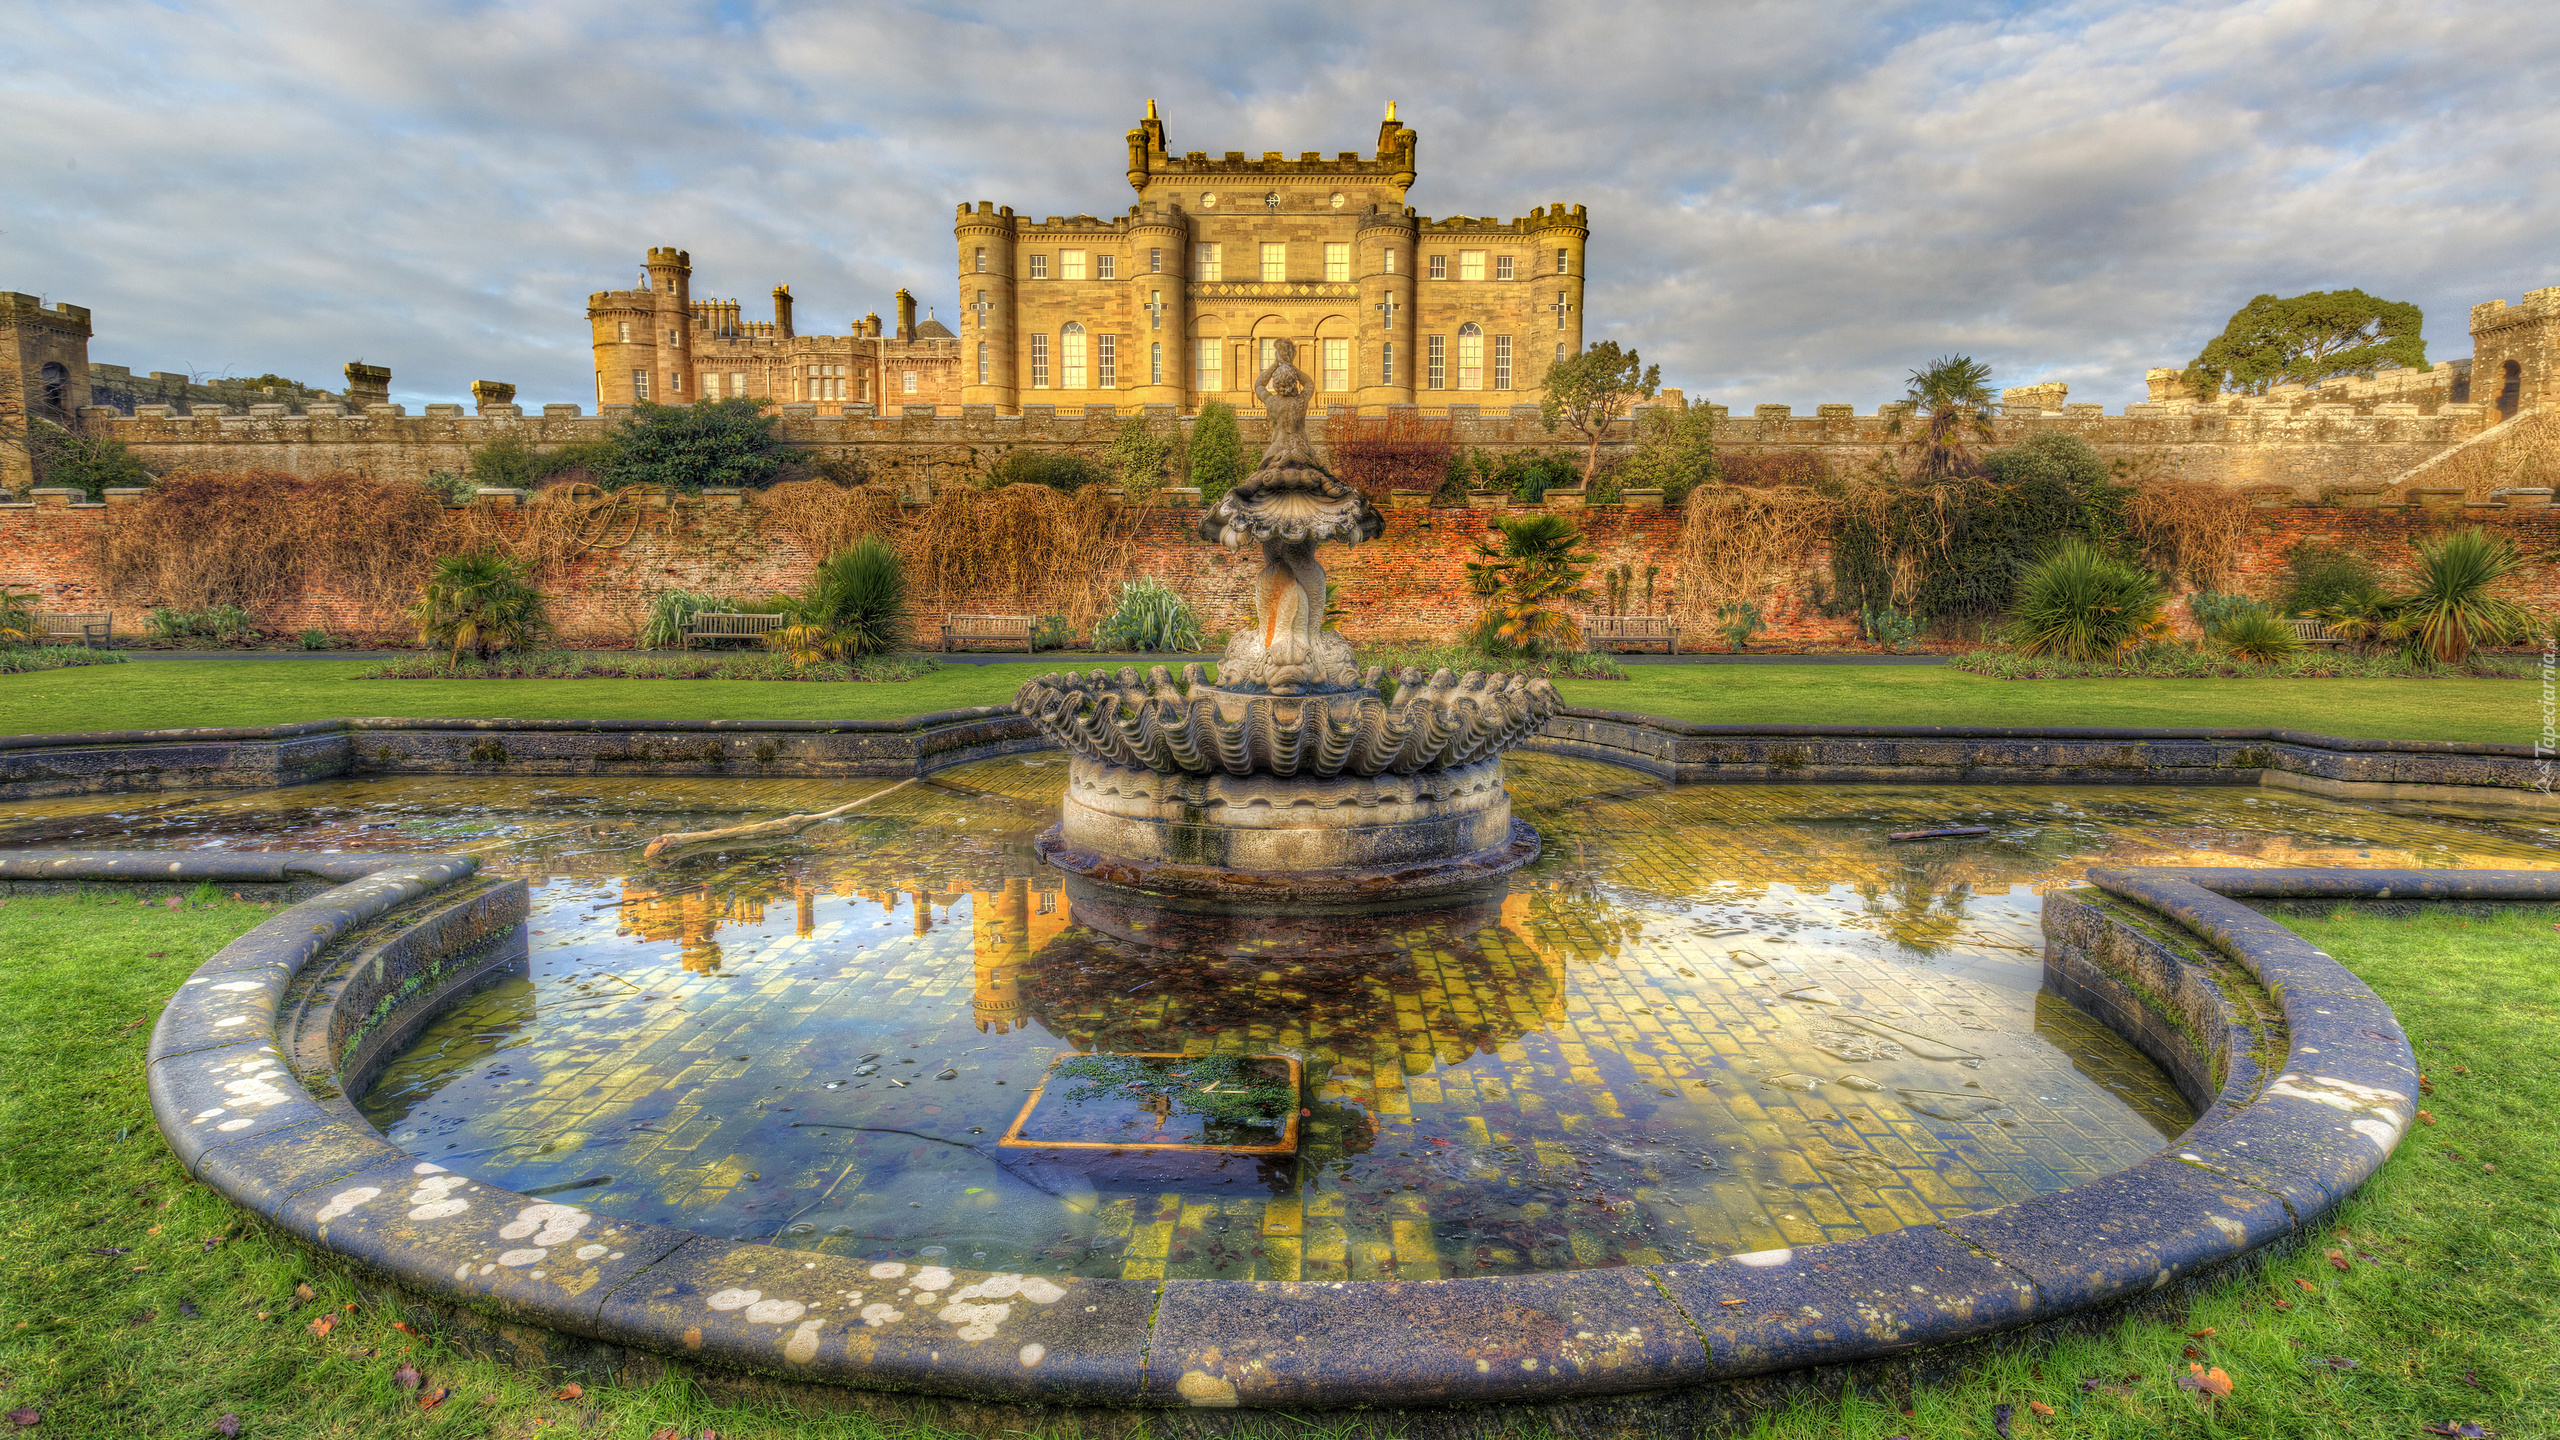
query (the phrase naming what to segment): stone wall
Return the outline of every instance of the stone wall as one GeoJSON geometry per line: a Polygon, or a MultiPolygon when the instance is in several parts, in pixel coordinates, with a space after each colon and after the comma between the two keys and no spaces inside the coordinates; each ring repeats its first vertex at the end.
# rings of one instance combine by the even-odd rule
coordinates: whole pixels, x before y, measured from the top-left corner
{"type": "MultiPolygon", "coordinates": [[[[626,543],[582,552],[549,585],[564,636],[577,644],[630,644],[652,591],[672,586],[752,597],[799,588],[818,558],[749,497],[730,492],[648,509],[626,543]]],[[[1348,550],[1329,546],[1322,557],[1340,586],[1347,633],[1360,640],[1448,640],[1479,613],[1462,570],[1485,531],[1486,511],[1418,507],[1390,509],[1380,541],[1348,550]]],[[[2474,523],[2511,536],[2528,555],[2560,556],[2560,509],[2455,504],[2362,508],[2274,503],[2249,511],[2237,578],[2249,593],[2272,594],[2289,550],[2305,539],[2364,550],[2388,568],[2404,563],[2413,537],[2474,523]]],[[[109,531],[139,492],[116,492],[106,505],[73,504],[67,492],[44,492],[34,505],[0,505],[0,580],[35,585],[46,609],[113,611],[119,631],[138,631],[154,596],[110,594],[99,568],[109,531]]],[[[1246,622],[1252,560],[1194,536],[1200,510],[1151,506],[1139,513],[1135,570],[1164,580],[1192,601],[1212,635],[1246,622]]],[[[1625,563],[1635,572],[1640,613],[1643,570],[1656,565],[1654,612],[1680,610],[1679,513],[1608,505],[1575,512],[1599,569],[1625,563]]],[[[1828,555],[1820,550],[1773,578],[1762,604],[1766,644],[1849,642],[1850,622],[1821,612],[1816,600],[1829,581],[1828,555]]],[[[265,608],[258,620],[271,635],[318,627],[343,636],[400,637],[406,629],[395,614],[345,595],[305,591],[265,608]]],[[[1022,601],[1000,596],[926,597],[916,612],[920,637],[931,640],[948,611],[1014,610],[1022,601]]],[[[2560,608],[2560,569],[2546,560],[2530,568],[2512,593],[2538,608],[2560,608]]],[[[1684,621],[1692,644],[1706,644],[1705,616],[1684,621]]],[[[501,505],[495,517],[503,524],[522,513],[501,505]]]]}

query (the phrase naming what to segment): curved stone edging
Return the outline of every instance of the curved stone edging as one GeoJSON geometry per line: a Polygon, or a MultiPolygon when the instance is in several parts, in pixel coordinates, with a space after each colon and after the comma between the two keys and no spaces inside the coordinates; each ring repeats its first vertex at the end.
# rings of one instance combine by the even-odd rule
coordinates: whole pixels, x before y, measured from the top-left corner
{"type": "MultiPolygon", "coordinates": [[[[527,1326],[808,1382],[1057,1406],[1296,1408],[1565,1402],[1712,1386],[1799,1367],[1856,1364],[2048,1324],[2129,1302],[2305,1233],[2381,1164],[2414,1114],[2415,1062],[2390,1010],[2347,970],[2276,924],[2217,893],[2560,899],[2560,877],[2537,872],[2099,870],[2094,883],[2174,919],[2253,974],[2280,1008],[2289,1050],[2272,1081],[2233,1069],[2204,1118],[2161,1155],[2073,1190],[1883,1235],[1702,1262],[1479,1279],[1350,1283],[1071,1279],[867,1263],[619,1221],[482,1185],[399,1149],[296,1081],[277,1043],[277,1017],[297,974],[354,925],[472,874],[472,861],[453,857],[324,857],[332,867],[382,866],[269,921],[210,959],[173,999],[152,1039],[150,1084],[159,1125],[192,1173],[280,1228],[428,1298],[527,1326]]],[[[201,859],[289,866],[305,858],[18,853],[7,862],[63,881],[201,859]]]]}

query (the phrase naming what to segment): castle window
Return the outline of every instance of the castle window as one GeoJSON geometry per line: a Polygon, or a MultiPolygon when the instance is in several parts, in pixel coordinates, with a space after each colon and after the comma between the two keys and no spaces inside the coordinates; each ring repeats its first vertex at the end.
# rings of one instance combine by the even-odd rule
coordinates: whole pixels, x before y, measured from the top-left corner
{"type": "Polygon", "coordinates": [[[669,388],[671,395],[682,395],[682,372],[678,371],[670,374],[669,388]]]}
{"type": "Polygon", "coordinates": [[[1279,337],[1267,337],[1259,340],[1256,373],[1258,378],[1277,363],[1276,349],[1279,337]]]}
{"type": "Polygon", "coordinates": [[[982,341],[977,345],[977,383],[982,386],[991,384],[991,353],[989,343],[982,341]]]}
{"type": "Polygon", "coordinates": [[[649,397],[649,374],[645,369],[632,371],[633,397],[635,401],[643,401],[649,397]]]}
{"type": "Polygon", "coordinates": [[[1495,336],[1494,347],[1494,375],[1493,388],[1497,390],[1510,390],[1512,386],[1512,336],[1495,336]]]}
{"type": "Polygon", "coordinates": [[[1086,252],[1081,250],[1066,250],[1059,253],[1059,278],[1063,280],[1080,281],[1087,278],[1086,252]]]}
{"type": "Polygon", "coordinates": [[[1504,254],[1496,257],[1495,279],[1507,281],[1514,279],[1514,257],[1509,254],[1504,254]]]}
{"type": "Polygon", "coordinates": [[[974,273],[986,273],[988,266],[988,252],[986,247],[976,247],[974,253],[974,273]]]}
{"type": "Polygon", "coordinates": [[[1389,274],[1396,273],[1397,269],[1396,250],[1391,246],[1382,248],[1382,271],[1389,274]]]}
{"type": "Polygon", "coordinates": [[[1117,388],[1116,362],[1117,336],[1113,334],[1103,334],[1096,337],[1096,380],[1097,388],[1108,390],[1117,388]]]}
{"type": "Polygon", "coordinates": [[[1556,274],[1565,275],[1570,273],[1570,257],[1569,248],[1559,247],[1556,251],[1556,274]]]}
{"type": "Polygon", "coordinates": [[[2496,403],[2501,420],[2514,418],[2520,405],[2521,383],[2521,371],[2519,361],[2507,360],[2503,367],[2503,384],[2496,403]]]}
{"type": "Polygon", "coordinates": [[[1202,281],[1219,281],[1222,277],[1222,248],[1219,242],[1198,242],[1195,247],[1195,279],[1202,281]]]}
{"type": "Polygon", "coordinates": [[[42,367],[41,376],[42,403],[48,408],[58,412],[63,411],[68,378],[67,368],[57,362],[48,362],[42,367]]]}
{"type": "Polygon", "coordinates": [[[1150,302],[1146,308],[1150,315],[1150,329],[1160,329],[1163,305],[1162,290],[1150,291],[1150,302]]]}
{"type": "Polygon", "coordinates": [[[1345,282],[1350,280],[1350,244],[1343,242],[1327,242],[1324,247],[1324,279],[1329,282],[1345,282]]]}
{"type": "Polygon", "coordinates": [[[1566,291],[1559,290],[1556,303],[1553,307],[1556,317],[1556,328],[1562,330],[1567,328],[1567,317],[1571,308],[1566,291]]]}
{"type": "Polygon", "coordinates": [[[1460,251],[1459,278],[1466,281],[1481,281],[1485,279],[1485,267],[1486,253],[1480,250],[1460,251]]]}
{"type": "Polygon", "coordinates": [[[1458,333],[1458,388],[1462,390],[1478,390],[1482,388],[1483,374],[1483,338],[1480,326],[1471,322],[1462,326],[1458,333]]]}
{"type": "Polygon", "coordinates": [[[919,372],[910,370],[902,372],[902,385],[903,393],[911,395],[919,393],[919,372]]]}
{"type": "Polygon", "coordinates": [[[1260,279],[1264,282],[1281,282],[1287,279],[1286,243],[1263,242],[1259,245],[1260,261],[1260,279]]]}
{"type": "Polygon", "coordinates": [[[1446,380],[1446,337],[1436,335],[1427,338],[1427,375],[1426,388],[1435,391],[1444,389],[1446,380]]]}
{"type": "Polygon", "coordinates": [[[858,381],[858,391],[860,402],[867,404],[872,401],[871,387],[872,383],[871,378],[866,375],[858,381]]]}
{"type": "Polygon", "coordinates": [[[1205,393],[1215,392],[1223,389],[1222,370],[1223,342],[1216,339],[1203,339],[1198,341],[1196,390],[1205,393]]]}
{"type": "Polygon", "coordinates": [[[618,322],[617,328],[618,332],[618,340],[623,343],[629,343],[631,339],[631,326],[628,321],[618,322]]]}
{"type": "Polygon", "coordinates": [[[1441,254],[1434,254],[1429,258],[1428,277],[1436,280],[1446,279],[1448,274],[1447,257],[1441,254]]]}
{"type": "Polygon", "coordinates": [[[1049,337],[1045,334],[1035,333],[1029,337],[1030,341],[1032,388],[1045,389],[1049,387],[1049,337]]]}
{"type": "Polygon", "coordinates": [[[1385,385],[1393,385],[1395,377],[1395,347],[1393,341],[1384,341],[1381,346],[1381,363],[1380,384],[1385,385]]]}
{"type": "Polygon", "coordinates": [[[1116,255],[1104,253],[1095,256],[1095,279],[1111,280],[1116,278],[1116,255]]]}
{"type": "Polygon", "coordinates": [[[1028,257],[1028,279],[1048,279],[1048,258],[1046,254],[1034,254],[1028,257]]]}
{"type": "Polygon", "coordinates": [[[1560,362],[1567,358],[1566,353],[1567,346],[1564,342],[1559,342],[1556,347],[1555,359],[1560,362]]]}
{"type": "Polygon", "coordinates": [[[746,394],[746,374],[742,372],[731,372],[729,376],[729,395],[733,398],[743,398],[746,394]]]}
{"type": "Polygon", "coordinates": [[[1329,392],[1341,392],[1349,390],[1349,342],[1347,338],[1328,338],[1321,341],[1322,367],[1322,390],[1329,392]]]}
{"type": "Polygon", "coordinates": [[[1162,273],[1163,267],[1163,250],[1159,247],[1149,249],[1149,273],[1162,273]]]}
{"type": "Polygon", "coordinates": [[[1151,342],[1149,359],[1150,367],[1150,385],[1160,386],[1164,383],[1163,376],[1163,347],[1161,342],[1151,342]]]}
{"type": "Polygon", "coordinates": [[[1070,322],[1062,329],[1060,350],[1061,366],[1061,388],[1081,390],[1087,388],[1087,350],[1085,329],[1078,323],[1070,322]]]}

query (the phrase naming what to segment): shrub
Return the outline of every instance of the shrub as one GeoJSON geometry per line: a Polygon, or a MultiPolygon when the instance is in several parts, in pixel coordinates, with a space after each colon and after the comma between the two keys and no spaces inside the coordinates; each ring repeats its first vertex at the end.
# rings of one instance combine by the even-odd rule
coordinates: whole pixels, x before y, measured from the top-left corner
{"type": "Polygon", "coordinates": [[[1044,649],[1061,649],[1073,642],[1073,628],[1065,615],[1057,613],[1039,615],[1032,626],[1030,645],[1034,653],[1044,649]]]}
{"type": "Polygon", "coordinates": [[[2050,556],[2030,569],[2019,585],[2008,638],[2023,653],[2087,662],[2117,656],[2159,623],[2160,585],[2148,572],[2118,560],[2083,539],[2065,540],[2050,556]]]}
{"type": "Polygon", "coordinates": [[[253,626],[250,613],[238,606],[218,605],[196,610],[185,610],[163,607],[152,609],[146,622],[155,636],[169,640],[206,639],[223,643],[254,644],[261,636],[253,626]]]}
{"type": "Polygon", "coordinates": [[[1746,650],[1751,638],[1766,629],[1757,602],[1735,601],[1719,605],[1716,614],[1718,631],[1733,652],[1740,653],[1746,650]]]}
{"type": "Polygon", "coordinates": [[[409,657],[390,660],[364,671],[360,679],[463,679],[606,678],[896,682],[935,672],[941,667],[931,656],[905,652],[841,662],[801,664],[784,655],[760,651],[663,655],[563,650],[536,650],[499,655],[486,662],[467,661],[449,666],[440,660],[409,657]]]}
{"type": "Polygon", "coordinates": [[[1571,521],[1559,513],[1496,520],[1490,532],[1501,539],[1478,544],[1478,560],[1465,563],[1470,589],[1488,604],[1471,637],[1474,645],[1490,654],[1548,655],[1584,649],[1583,635],[1562,604],[1584,598],[1582,582],[1593,555],[1576,550],[1584,538],[1571,521]]]}
{"type": "Polygon", "coordinates": [[[600,481],[609,488],[646,484],[687,492],[709,487],[758,487],[772,480],[782,464],[775,429],[778,418],[765,412],[770,402],[762,399],[732,398],[678,406],[643,401],[635,404],[631,418],[615,429],[614,452],[600,481]]]}
{"type": "Polygon", "coordinates": [[[437,558],[412,613],[419,625],[421,643],[450,646],[452,663],[457,663],[466,648],[484,663],[495,651],[526,648],[552,634],[545,596],[529,582],[527,566],[495,551],[479,551],[437,558]]]}
{"type": "Polygon", "coordinates": [[[2286,568],[2279,601],[2286,614],[2311,616],[2347,597],[2379,592],[2382,576],[2368,558],[2352,550],[2307,540],[2292,545],[2285,555],[2286,568]]]}
{"type": "Polygon", "coordinates": [[[1709,406],[1701,402],[1682,409],[1659,407],[1647,411],[1636,424],[1637,448],[1622,461],[1616,473],[1619,488],[1655,488],[1662,491],[1665,508],[1678,508],[1696,487],[1718,483],[1719,468],[1713,445],[1716,418],[1709,406]]]}
{"type": "Polygon", "coordinates": [[[33,646],[40,641],[41,635],[37,628],[35,604],[40,597],[36,591],[0,582],[0,646],[33,646]]]}
{"type": "Polygon", "coordinates": [[[1426,418],[1407,410],[1379,418],[1341,417],[1328,420],[1328,450],[1331,467],[1343,479],[1374,501],[1384,504],[1393,490],[1437,492],[1443,487],[1459,451],[1455,438],[1455,421],[1445,418],[1426,418]]]}
{"type": "Polygon", "coordinates": [[[2207,639],[2215,639],[2232,620],[2243,615],[2265,612],[2265,608],[2260,602],[2241,594],[2200,590],[2188,595],[2187,604],[2191,615],[2207,639]]]}
{"type": "Polygon", "coordinates": [[[1889,606],[1862,609],[1859,618],[1859,631],[1870,641],[1891,652],[1899,653],[1909,650],[1916,639],[1921,628],[1919,616],[1905,614],[1889,606]]]}
{"type": "Polygon", "coordinates": [[[2476,529],[2416,543],[2419,579],[2412,593],[2400,601],[2395,626],[2417,651],[2447,665],[2464,663],[2478,644],[2507,642],[2522,637],[2529,618],[2521,606],[2489,594],[2491,587],[2513,574],[2523,563],[2511,542],[2476,529]]]}
{"type": "Polygon", "coordinates": [[[2217,638],[2222,648],[2237,657],[2263,663],[2289,657],[2305,648],[2289,621],[2262,606],[2254,606],[2230,616],[2220,627],[2217,638]]]}
{"type": "Polygon", "coordinates": [[[348,473],[311,477],[264,471],[178,473],[162,479],[108,531],[105,569],[109,584],[119,593],[150,596],[181,610],[231,605],[260,609],[299,589],[324,590],[387,609],[409,600],[435,555],[457,549],[443,498],[414,481],[385,481],[348,473]]]}
{"type": "Polygon", "coordinates": [[[2335,636],[2355,646],[2360,653],[2368,651],[2380,641],[2394,634],[2398,603],[2376,588],[2338,596],[2312,612],[2335,636]]]}
{"type": "Polygon", "coordinates": [[[908,599],[902,562],[896,551],[878,535],[865,535],[850,548],[827,558],[818,568],[805,590],[789,606],[790,624],[768,634],[767,645],[803,664],[823,659],[857,659],[902,650],[908,645],[908,599]]]}
{"type": "Polygon", "coordinates": [[[1234,411],[1222,402],[1210,401],[1201,405],[1192,429],[1188,453],[1188,480],[1201,491],[1203,504],[1213,504],[1247,474],[1234,411]]]}
{"type": "Polygon", "coordinates": [[[1202,644],[1201,628],[1195,612],[1177,593],[1150,577],[1123,583],[1113,610],[1094,629],[1093,648],[1102,652],[1194,651],[1202,644]]]}
{"type": "Polygon", "coordinates": [[[146,488],[158,477],[121,441],[82,435],[42,420],[35,420],[29,428],[27,447],[40,486],[81,489],[90,502],[102,501],[107,488],[146,488]]]}
{"type": "Polygon", "coordinates": [[[1143,417],[1124,417],[1106,454],[1106,461],[1133,503],[1142,503],[1163,487],[1174,446],[1172,440],[1156,432],[1143,417]]]}
{"type": "Polygon", "coordinates": [[[126,658],[113,652],[74,645],[0,645],[0,674],[26,673],[91,665],[126,663],[126,658]]]}
{"type": "Polygon", "coordinates": [[[475,500],[478,483],[464,473],[452,471],[438,470],[428,472],[424,482],[426,488],[438,496],[447,506],[461,506],[471,504],[475,500]]]}
{"type": "Polygon", "coordinates": [[[1066,492],[1078,491],[1090,485],[1111,483],[1111,474],[1093,462],[1077,455],[1037,451],[1018,447],[1005,453],[981,473],[976,483],[980,489],[1000,489],[1009,485],[1028,484],[1066,492]]]}
{"type": "Polygon", "coordinates": [[[299,636],[300,647],[306,651],[326,651],[337,647],[337,641],[324,630],[316,628],[306,628],[299,636]]]}
{"type": "Polygon", "coordinates": [[[724,609],[723,598],[711,592],[698,592],[672,587],[654,593],[650,598],[648,611],[636,641],[638,648],[645,650],[679,649],[685,645],[685,629],[698,614],[724,609]]]}

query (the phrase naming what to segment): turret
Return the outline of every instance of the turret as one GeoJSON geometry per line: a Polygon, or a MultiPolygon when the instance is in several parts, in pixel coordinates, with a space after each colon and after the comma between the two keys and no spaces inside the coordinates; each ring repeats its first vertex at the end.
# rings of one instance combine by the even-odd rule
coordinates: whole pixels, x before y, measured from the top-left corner
{"type": "Polygon", "coordinates": [[[672,247],[653,247],[647,252],[646,267],[652,299],[651,376],[651,399],[666,403],[681,403],[690,399],[690,344],[689,253],[672,247]]]}
{"type": "Polygon", "coordinates": [[[894,338],[901,341],[912,341],[916,338],[915,299],[909,291],[901,287],[894,295],[897,324],[894,338]]]}
{"type": "Polygon", "coordinates": [[[1360,219],[1355,244],[1355,273],[1361,276],[1358,299],[1355,394],[1362,409],[1375,414],[1376,407],[1414,404],[1418,370],[1416,272],[1419,267],[1417,220],[1410,207],[1371,206],[1360,219]]]}
{"type": "Polygon", "coordinates": [[[962,403],[987,404],[1007,412],[1018,411],[1019,397],[1015,329],[1016,218],[1012,209],[983,202],[959,207],[954,227],[961,317],[962,403]]]}
{"type": "Polygon", "coordinates": [[[772,294],[774,311],[775,339],[786,340],[793,338],[795,334],[792,316],[793,302],[789,287],[785,284],[774,287],[772,294]]]}
{"type": "Polygon", "coordinates": [[[1563,346],[1562,355],[1576,355],[1584,345],[1583,308],[1585,277],[1585,255],[1589,234],[1587,207],[1558,202],[1532,211],[1522,227],[1539,246],[1529,272],[1542,283],[1537,311],[1544,318],[1538,333],[1550,346],[1543,352],[1533,348],[1524,358],[1531,375],[1543,374],[1546,361],[1556,358],[1555,344],[1563,346]]]}
{"type": "Polygon", "coordinates": [[[1131,312],[1139,325],[1134,351],[1122,360],[1123,383],[1134,403],[1184,405],[1192,379],[1187,273],[1193,235],[1188,217],[1176,208],[1144,208],[1129,224],[1130,261],[1126,283],[1131,293],[1131,312]]]}

